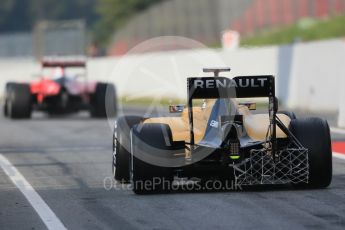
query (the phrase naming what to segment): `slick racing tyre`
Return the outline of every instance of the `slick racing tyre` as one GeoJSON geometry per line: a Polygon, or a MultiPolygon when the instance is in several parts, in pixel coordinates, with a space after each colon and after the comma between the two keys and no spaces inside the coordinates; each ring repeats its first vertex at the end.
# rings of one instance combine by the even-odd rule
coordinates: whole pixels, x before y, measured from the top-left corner
{"type": "Polygon", "coordinates": [[[30,90],[30,86],[27,84],[22,84],[12,83],[7,85],[6,90],[5,107],[4,111],[5,115],[13,119],[22,119],[29,118],[31,117],[32,107],[32,99],[30,90]]]}
{"type": "Polygon", "coordinates": [[[113,175],[116,180],[123,183],[128,183],[130,180],[129,170],[130,164],[130,131],[133,126],[141,122],[143,118],[139,116],[122,116],[117,119],[115,125],[113,136],[113,150],[112,169],[113,175]]]}
{"type": "Polygon", "coordinates": [[[290,130],[303,146],[308,149],[309,177],[308,184],[297,184],[296,188],[297,187],[308,188],[324,188],[329,186],[331,182],[332,176],[332,156],[331,143],[330,130],[327,121],[317,118],[307,118],[303,119],[296,119],[291,121],[290,126],[290,130]]]}
{"type": "Polygon", "coordinates": [[[169,126],[165,124],[153,124],[146,124],[138,125],[133,128],[132,137],[131,171],[132,184],[134,193],[139,194],[145,194],[169,191],[173,181],[173,176],[172,169],[168,167],[163,167],[151,164],[151,163],[144,161],[142,157],[138,157],[139,152],[143,152],[154,155],[159,154],[159,155],[168,153],[169,148],[166,142],[167,140],[172,141],[172,134],[169,126]]]}
{"type": "Polygon", "coordinates": [[[8,117],[8,101],[7,103],[8,99],[8,90],[11,86],[12,85],[16,83],[8,82],[10,83],[6,83],[5,90],[4,102],[3,107],[3,111],[4,117],[8,117]]]}
{"type": "Polygon", "coordinates": [[[117,105],[116,90],[114,85],[109,83],[97,83],[95,93],[92,95],[91,100],[91,116],[93,117],[100,118],[104,118],[108,116],[111,117],[115,117],[116,115],[117,105]]]}

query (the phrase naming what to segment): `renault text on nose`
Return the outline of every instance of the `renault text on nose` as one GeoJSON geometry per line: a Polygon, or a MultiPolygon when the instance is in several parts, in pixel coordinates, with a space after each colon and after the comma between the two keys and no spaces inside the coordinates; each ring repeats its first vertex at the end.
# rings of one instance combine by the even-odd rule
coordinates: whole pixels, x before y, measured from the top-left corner
{"type": "Polygon", "coordinates": [[[244,88],[251,87],[255,88],[256,87],[265,87],[265,82],[269,79],[265,78],[241,78],[236,81],[232,79],[228,79],[225,78],[221,79],[205,79],[207,80],[198,79],[194,81],[194,88],[224,88],[239,87],[244,88]]]}

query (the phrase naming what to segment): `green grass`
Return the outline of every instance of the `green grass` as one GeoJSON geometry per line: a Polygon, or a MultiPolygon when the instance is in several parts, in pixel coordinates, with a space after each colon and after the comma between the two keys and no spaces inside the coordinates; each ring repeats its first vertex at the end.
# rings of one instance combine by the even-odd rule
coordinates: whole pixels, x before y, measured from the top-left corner
{"type": "Polygon", "coordinates": [[[181,104],[185,104],[186,103],[185,100],[173,98],[159,98],[159,100],[155,100],[154,98],[146,97],[137,98],[133,99],[129,97],[125,96],[120,98],[120,103],[123,105],[129,105],[144,106],[148,106],[154,104],[164,106],[181,104]]]}
{"type": "Polygon", "coordinates": [[[345,37],[345,16],[338,16],[323,20],[303,19],[297,23],[291,26],[264,31],[247,38],[243,38],[241,42],[241,46],[253,46],[274,45],[287,44],[292,43],[297,40],[302,41],[308,41],[328,39],[338,37],[345,37]]]}

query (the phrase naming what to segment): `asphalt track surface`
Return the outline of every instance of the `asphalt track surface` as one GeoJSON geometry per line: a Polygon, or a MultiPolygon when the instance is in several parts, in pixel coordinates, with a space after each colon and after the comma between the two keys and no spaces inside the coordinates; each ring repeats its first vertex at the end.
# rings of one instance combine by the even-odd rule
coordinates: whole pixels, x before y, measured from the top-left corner
{"type": "MultiPolygon", "coordinates": [[[[179,191],[168,194],[162,194],[143,196],[134,195],[131,190],[121,189],[104,189],[104,179],[111,177],[111,138],[112,132],[106,120],[90,119],[84,114],[62,118],[49,118],[36,114],[32,120],[11,121],[0,116],[0,152],[3,166],[6,159],[23,176],[18,178],[13,168],[7,174],[0,168],[0,229],[47,229],[45,222],[54,221],[48,218],[44,221],[39,212],[48,213],[36,199],[32,205],[18,188],[26,181],[32,186],[32,190],[25,188],[28,194],[35,192],[47,206],[61,225],[51,224],[51,229],[64,227],[71,229],[345,229],[345,160],[333,157],[334,169],[333,182],[329,188],[320,190],[293,190],[288,187],[267,187],[244,191],[223,191],[191,192],[179,191]]],[[[136,114],[143,113],[140,108],[127,108],[125,113],[136,114]]],[[[333,134],[333,139],[340,140],[344,139],[345,135],[333,134]]],[[[323,115],[329,119],[331,124],[335,122],[333,116],[323,115]]]]}

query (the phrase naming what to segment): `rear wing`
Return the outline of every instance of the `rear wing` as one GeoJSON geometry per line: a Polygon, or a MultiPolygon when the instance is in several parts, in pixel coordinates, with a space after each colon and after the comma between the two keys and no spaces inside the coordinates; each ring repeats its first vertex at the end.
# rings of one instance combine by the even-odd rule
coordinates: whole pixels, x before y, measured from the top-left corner
{"type": "Polygon", "coordinates": [[[242,98],[265,97],[275,97],[275,83],[273,75],[263,75],[261,76],[239,76],[232,79],[223,77],[214,77],[192,78],[187,78],[188,91],[188,95],[189,99],[205,99],[228,98],[242,98]]]}
{"type": "MultiPolygon", "coordinates": [[[[193,77],[187,79],[188,109],[190,125],[190,134],[191,146],[195,145],[194,140],[193,109],[193,99],[206,99],[229,98],[244,98],[265,97],[269,98],[269,104],[268,108],[269,112],[270,122],[272,150],[275,151],[276,147],[276,122],[277,102],[275,96],[275,81],[274,76],[270,75],[248,76],[239,76],[232,79],[218,76],[216,73],[214,77],[193,77]]],[[[215,72],[215,70],[211,70],[210,72],[215,72]]]]}
{"type": "Polygon", "coordinates": [[[51,60],[42,60],[41,63],[42,67],[45,68],[50,68],[59,67],[63,68],[70,67],[76,67],[85,68],[86,66],[86,62],[84,61],[69,61],[51,60]]]}

